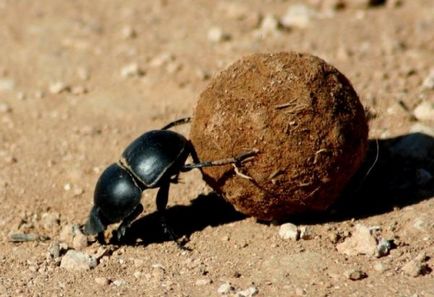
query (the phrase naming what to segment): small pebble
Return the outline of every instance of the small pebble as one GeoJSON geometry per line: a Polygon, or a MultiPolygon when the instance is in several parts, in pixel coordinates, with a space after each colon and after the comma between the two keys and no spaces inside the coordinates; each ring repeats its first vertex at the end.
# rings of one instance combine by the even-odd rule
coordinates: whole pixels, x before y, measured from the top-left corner
{"type": "Polygon", "coordinates": [[[422,84],[422,87],[423,89],[432,90],[434,89],[434,69],[431,69],[430,73],[428,75],[424,80],[422,84]]]}
{"type": "Polygon", "coordinates": [[[210,28],[207,34],[208,41],[212,42],[213,43],[219,43],[225,41],[230,40],[230,36],[229,34],[224,32],[221,28],[217,27],[214,27],[210,28]]]}
{"type": "Polygon", "coordinates": [[[425,101],[421,103],[414,109],[414,115],[417,120],[422,121],[434,121],[434,101],[432,102],[425,101]]]}
{"type": "Polygon", "coordinates": [[[234,290],[234,289],[230,283],[228,282],[226,282],[219,286],[219,288],[217,290],[218,293],[222,295],[224,295],[228,294],[232,291],[234,290]]]}
{"type": "Polygon", "coordinates": [[[124,26],[121,31],[121,36],[125,39],[132,39],[137,37],[137,33],[135,29],[132,27],[128,25],[126,26],[124,26]]]}
{"type": "Polygon", "coordinates": [[[88,69],[84,67],[81,67],[77,69],[77,74],[80,79],[85,81],[90,79],[90,73],[88,69]]]}
{"type": "Polygon", "coordinates": [[[307,240],[313,239],[314,236],[313,235],[311,230],[312,229],[307,226],[301,226],[300,228],[299,226],[300,238],[300,239],[307,240]]]}
{"type": "Polygon", "coordinates": [[[81,95],[87,93],[87,89],[83,86],[79,85],[75,86],[74,85],[71,89],[71,93],[74,95],[81,95]]]}
{"type": "Polygon", "coordinates": [[[11,106],[5,103],[0,103],[0,113],[8,113],[12,112],[12,108],[10,107],[11,106]]]}
{"type": "Polygon", "coordinates": [[[201,286],[208,285],[212,283],[212,280],[207,278],[203,279],[198,279],[195,283],[196,286],[201,286]]]}
{"type": "Polygon", "coordinates": [[[55,241],[51,242],[48,248],[48,253],[51,257],[55,259],[55,258],[59,258],[61,253],[61,249],[60,245],[58,241],[55,241]]]}
{"type": "Polygon", "coordinates": [[[70,88],[63,82],[58,81],[60,82],[55,82],[51,84],[50,84],[49,88],[49,92],[53,94],[59,94],[64,91],[68,90],[70,88]]]}
{"type": "Polygon", "coordinates": [[[354,281],[363,279],[367,277],[367,274],[364,272],[358,269],[352,269],[345,272],[345,276],[349,279],[354,281]]]}
{"type": "Polygon", "coordinates": [[[389,240],[384,239],[380,239],[377,245],[377,257],[382,257],[388,255],[390,251],[392,248],[392,242],[389,240]]]}
{"type": "Polygon", "coordinates": [[[280,25],[279,21],[275,16],[271,15],[266,15],[262,20],[260,27],[259,32],[261,35],[270,35],[277,34],[279,30],[280,25]]]}
{"type": "Polygon", "coordinates": [[[378,262],[376,263],[375,263],[373,267],[375,271],[376,270],[378,272],[382,273],[386,271],[387,270],[389,269],[383,264],[384,263],[378,262]]]}
{"type": "Polygon", "coordinates": [[[60,214],[56,212],[51,212],[47,213],[43,213],[41,216],[41,224],[44,229],[48,230],[52,230],[56,231],[59,229],[60,219],[60,214]]]}
{"type": "Polygon", "coordinates": [[[295,291],[295,295],[298,296],[304,296],[306,295],[306,291],[304,289],[300,288],[296,288],[295,291]]]}
{"type": "Polygon", "coordinates": [[[15,81],[10,79],[0,79],[0,91],[10,91],[14,90],[15,86],[15,81]]]}
{"type": "Polygon", "coordinates": [[[139,271],[135,271],[133,274],[133,276],[137,279],[141,278],[142,274],[143,273],[139,271]]]}
{"type": "Polygon", "coordinates": [[[258,290],[257,288],[253,286],[241,291],[239,291],[234,295],[237,297],[251,297],[257,295],[259,291],[258,290]]]}
{"type": "Polygon", "coordinates": [[[110,280],[108,278],[104,277],[96,277],[95,279],[95,283],[101,286],[106,286],[110,284],[110,280]]]}
{"type": "Polygon", "coordinates": [[[9,235],[9,241],[14,242],[19,242],[38,241],[44,241],[48,239],[47,237],[41,236],[39,234],[31,233],[28,234],[24,233],[14,233],[9,235]]]}
{"type": "Polygon", "coordinates": [[[113,285],[118,286],[116,287],[122,286],[126,284],[126,281],[124,280],[115,280],[114,282],[113,280],[113,285]]]}
{"type": "Polygon", "coordinates": [[[413,259],[408,262],[401,268],[404,273],[409,276],[414,277],[418,277],[418,276],[427,274],[430,270],[426,262],[427,260],[426,253],[422,252],[419,254],[413,259]]]}
{"type": "Polygon", "coordinates": [[[166,52],[155,57],[149,62],[149,66],[155,68],[161,67],[162,66],[170,62],[175,60],[174,56],[170,53],[166,52]]]}
{"type": "Polygon", "coordinates": [[[67,270],[88,270],[96,267],[97,265],[97,260],[93,257],[86,254],[85,253],[73,250],[69,250],[62,258],[60,266],[61,267],[67,270]]]}
{"type": "Polygon", "coordinates": [[[144,73],[144,72],[139,66],[137,63],[132,63],[122,67],[122,68],[120,72],[121,77],[125,78],[132,77],[142,76],[144,73]]]}
{"type": "Polygon", "coordinates": [[[280,226],[279,232],[279,236],[283,239],[287,240],[288,239],[294,240],[295,241],[299,239],[300,232],[299,231],[296,225],[289,223],[285,223],[280,226]]]}
{"type": "Polygon", "coordinates": [[[312,19],[317,14],[311,9],[303,4],[296,4],[289,7],[284,16],[280,19],[280,23],[287,28],[293,28],[295,27],[300,28],[304,28],[308,26],[312,19]]]}
{"type": "Polygon", "coordinates": [[[88,243],[87,236],[82,233],[81,231],[77,231],[73,238],[72,247],[77,250],[81,250],[87,247],[88,245],[88,243]]]}
{"type": "Polygon", "coordinates": [[[347,238],[344,242],[336,244],[336,247],[339,253],[342,253],[347,255],[352,256],[363,254],[372,256],[376,254],[377,250],[377,242],[375,238],[371,233],[371,229],[361,224],[357,224],[354,229],[352,233],[351,237],[347,238]]]}

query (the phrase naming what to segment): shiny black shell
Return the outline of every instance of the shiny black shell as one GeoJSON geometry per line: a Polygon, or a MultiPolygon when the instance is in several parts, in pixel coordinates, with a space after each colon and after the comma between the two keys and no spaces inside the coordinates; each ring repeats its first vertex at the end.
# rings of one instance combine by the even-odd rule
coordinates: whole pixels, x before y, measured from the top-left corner
{"type": "Polygon", "coordinates": [[[130,172],[147,188],[158,187],[160,181],[173,175],[179,173],[179,167],[184,164],[190,152],[189,147],[189,141],[182,135],[169,130],[153,130],[143,134],[131,143],[125,150],[122,155],[121,164],[130,172]]]}
{"type": "Polygon", "coordinates": [[[117,164],[112,164],[103,172],[96,185],[94,195],[94,205],[99,207],[105,219],[110,223],[118,222],[128,215],[140,202],[142,191],[136,184],[136,182],[130,174],[117,164]]]}

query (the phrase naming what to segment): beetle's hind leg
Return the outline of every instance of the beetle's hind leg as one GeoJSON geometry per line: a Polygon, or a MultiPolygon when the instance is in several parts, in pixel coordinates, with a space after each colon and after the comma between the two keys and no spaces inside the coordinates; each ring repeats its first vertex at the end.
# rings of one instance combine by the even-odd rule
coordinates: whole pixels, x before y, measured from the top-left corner
{"type": "Polygon", "coordinates": [[[190,117],[185,117],[187,118],[182,118],[169,123],[160,129],[162,130],[166,130],[176,126],[188,123],[190,123],[192,118],[190,117]]]}
{"type": "Polygon", "coordinates": [[[127,228],[130,226],[134,219],[142,213],[144,208],[143,208],[142,204],[138,204],[135,208],[128,216],[124,218],[122,222],[119,226],[116,232],[116,238],[118,242],[125,236],[127,228]]]}

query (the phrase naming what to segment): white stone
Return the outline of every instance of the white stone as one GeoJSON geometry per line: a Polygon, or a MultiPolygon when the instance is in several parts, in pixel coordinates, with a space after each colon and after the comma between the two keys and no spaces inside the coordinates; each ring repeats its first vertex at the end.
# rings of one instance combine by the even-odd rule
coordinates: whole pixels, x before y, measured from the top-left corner
{"type": "Polygon", "coordinates": [[[0,103],[0,113],[10,113],[12,110],[12,108],[10,107],[11,106],[5,103],[0,103]]]}
{"type": "Polygon", "coordinates": [[[430,73],[428,75],[424,80],[422,84],[422,87],[425,89],[431,90],[434,89],[434,69],[431,69],[430,73]]]}
{"type": "Polygon", "coordinates": [[[414,116],[420,121],[434,121],[434,101],[432,102],[424,101],[415,108],[414,112],[414,116]]]}
{"type": "Polygon", "coordinates": [[[296,4],[289,7],[285,14],[280,20],[280,22],[284,27],[291,28],[295,27],[300,28],[304,28],[308,26],[312,18],[316,16],[316,12],[306,6],[302,4],[296,4]]]}
{"type": "Polygon", "coordinates": [[[11,79],[0,79],[0,91],[10,91],[14,90],[15,86],[15,81],[11,79]]]}
{"type": "Polygon", "coordinates": [[[258,290],[257,288],[252,286],[244,290],[237,292],[235,296],[238,297],[250,297],[254,296],[258,294],[258,290]]]}
{"type": "Polygon", "coordinates": [[[63,82],[59,81],[50,84],[49,89],[50,93],[54,94],[58,94],[62,92],[67,90],[68,88],[68,86],[63,82]]]}
{"type": "Polygon", "coordinates": [[[97,266],[97,262],[95,258],[86,254],[85,253],[73,250],[69,250],[62,258],[60,266],[61,267],[67,270],[88,270],[96,267],[97,266]]]}
{"type": "Polygon", "coordinates": [[[299,231],[296,225],[289,223],[285,223],[280,226],[279,232],[279,236],[283,239],[288,240],[286,239],[297,240],[299,239],[299,231]]]}
{"type": "Polygon", "coordinates": [[[208,30],[207,37],[210,42],[217,43],[225,41],[230,39],[230,35],[226,33],[219,27],[213,27],[208,30]]]}
{"type": "Polygon", "coordinates": [[[125,78],[144,75],[143,74],[143,71],[142,71],[137,63],[132,63],[122,67],[120,73],[123,78],[125,78]]]}
{"type": "Polygon", "coordinates": [[[262,20],[260,28],[260,33],[263,34],[267,35],[270,34],[277,34],[279,29],[279,21],[275,16],[271,15],[265,15],[263,19],[262,20]]]}
{"type": "Polygon", "coordinates": [[[230,283],[228,282],[226,282],[219,286],[219,288],[217,290],[218,293],[222,295],[224,295],[228,294],[232,291],[234,290],[234,289],[230,283]]]}

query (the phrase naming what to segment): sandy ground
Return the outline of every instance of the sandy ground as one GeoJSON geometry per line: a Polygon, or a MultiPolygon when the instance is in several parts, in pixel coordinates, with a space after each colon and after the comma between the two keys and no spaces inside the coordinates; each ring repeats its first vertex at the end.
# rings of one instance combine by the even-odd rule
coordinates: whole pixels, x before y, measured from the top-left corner
{"type": "MultiPolygon", "coordinates": [[[[431,0],[393,1],[374,7],[365,7],[361,1],[306,1],[297,18],[286,13],[297,1],[206,1],[202,0],[112,1],[0,0],[0,296],[358,296],[434,296],[434,207],[433,102],[434,5],[431,0]],[[182,183],[171,188],[168,217],[176,233],[189,239],[186,245],[191,251],[184,251],[162,234],[155,218],[155,190],[145,191],[142,199],[146,213],[132,226],[127,244],[101,246],[93,241],[88,244],[72,239],[71,225],[85,222],[92,203],[94,185],[103,169],[116,160],[131,140],[147,130],[158,128],[175,119],[191,115],[197,98],[213,75],[242,56],[254,52],[272,52],[289,50],[312,53],[334,65],[350,79],[371,116],[369,138],[373,140],[366,167],[375,160],[376,142],[380,149],[379,161],[360,187],[354,186],[341,202],[323,215],[290,219],[298,227],[306,227],[310,235],[298,240],[283,239],[279,235],[280,226],[264,224],[235,212],[207,188],[198,172],[183,174],[182,183]],[[376,235],[374,241],[383,239],[390,243],[391,251],[381,256],[360,254],[361,247],[376,235]],[[83,270],[78,263],[66,264],[66,249],[97,257],[96,263],[83,263],[95,267],[83,270]],[[12,242],[13,234],[24,234],[28,242],[12,242]],[[345,8],[334,9],[335,2],[347,3],[345,8]],[[359,229],[368,230],[368,234],[357,237],[359,229]]],[[[188,136],[188,125],[176,129],[188,136]]]]}

